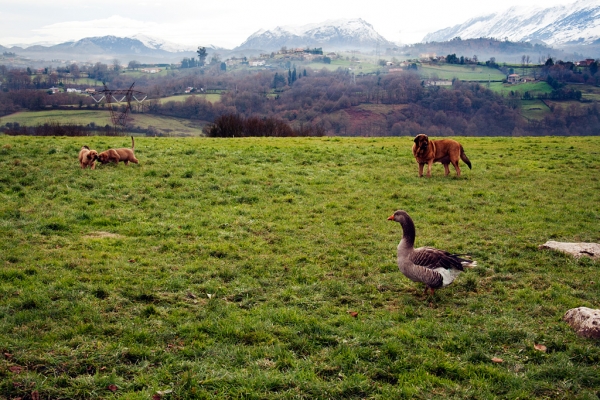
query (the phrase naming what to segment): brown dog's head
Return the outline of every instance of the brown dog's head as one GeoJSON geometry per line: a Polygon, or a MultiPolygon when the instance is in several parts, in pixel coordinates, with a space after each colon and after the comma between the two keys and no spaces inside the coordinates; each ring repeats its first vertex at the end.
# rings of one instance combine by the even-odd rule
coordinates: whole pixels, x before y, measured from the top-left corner
{"type": "Polygon", "coordinates": [[[427,151],[429,144],[429,140],[427,135],[423,134],[419,134],[415,137],[414,141],[418,150],[425,152],[427,151]]]}
{"type": "Polygon", "coordinates": [[[87,159],[90,161],[96,161],[98,158],[98,152],[95,150],[90,150],[88,154],[87,155],[87,159]]]}
{"type": "Polygon", "coordinates": [[[109,157],[107,153],[108,152],[103,152],[96,155],[96,159],[102,163],[103,164],[108,163],[109,161],[109,157]]]}

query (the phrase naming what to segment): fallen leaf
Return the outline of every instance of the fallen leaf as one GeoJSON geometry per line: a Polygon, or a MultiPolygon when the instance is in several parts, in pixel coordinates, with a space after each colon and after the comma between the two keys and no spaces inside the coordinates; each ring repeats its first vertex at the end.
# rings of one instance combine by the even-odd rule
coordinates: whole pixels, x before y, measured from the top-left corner
{"type": "Polygon", "coordinates": [[[119,389],[118,388],[115,384],[112,384],[108,385],[107,389],[113,392],[115,392],[119,389]]]}
{"type": "Polygon", "coordinates": [[[166,389],[168,390],[161,391],[157,391],[157,394],[160,396],[167,394],[169,394],[173,392],[173,390],[171,389],[166,389]]]}
{"type": "Polygon", "coordinates": [[[358,312],[352,311],[348,311],[348,312],[350,315],[351,316],[355,318],[358,316],[358,312]]]}
{"type": "Polygon", "coordinates": [[[542,352],[546,352],[547,351],[547,347],[545,345],[539,344],[534,344],[534,349],[542,352]]]}
{"type": "Polygon", "coordinates": [[[500,358],[494,357],[490,360],[492,360],[492,362],[497,363],[502,363],[504,360],[500,358]]]}
{"type": "Polygon", "coordinates": [[[23,368],[24,367],[18,366],[10,366],[9,369],[12,372],[16,374],[18,374],[22,372],[23,368]]]}
{"type": "Polygon", "coordinates": [[[32,400],[40,400],[40,396],[38,392],[39,391],[33,391],[31,394],[32,400]]]}
{"type": "Polygon", "coordinates": [[[210,299],[212,299],[213,295],[214,294],[211,294],[207,293],[207,297],[210,299]]]}
{"type": "Polygon", "coordinates": [[[130,264],[131,263],[135,263],[137,261],[134,259],[129,259],[130,264]]]}
{"type": "Polygon", "coordinates": [[[8,359],[12,358],[14,356],[11,354],[6,352],[2,354],[4,355],[4,357],[8,359]]]}
{"type": "Polygon", "coordinates": [[[163,397],[162,396],[158,394],[154,394],[152,397],[152,400],[159,400],[163,397]]]}
{"type": "Polygon", "coordinates": [[[197,296],[193,294],[194,293],[188,291],[187,294],[188,297],[194,299],[198,298],[197,297],[197,296]]]}

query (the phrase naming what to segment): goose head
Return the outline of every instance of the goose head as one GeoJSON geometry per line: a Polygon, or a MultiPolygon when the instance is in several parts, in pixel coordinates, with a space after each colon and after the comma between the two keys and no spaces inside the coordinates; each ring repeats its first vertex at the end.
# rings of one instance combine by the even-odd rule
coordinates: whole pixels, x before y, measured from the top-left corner
{"type": "Polygon", "coordinates": [[[392,220],[398,222],[402,225],[408,220],[412,220],[411,219],[407,212],[403,210],[397,210],[394,214],[387,218],[388,220],[392,220]]]}

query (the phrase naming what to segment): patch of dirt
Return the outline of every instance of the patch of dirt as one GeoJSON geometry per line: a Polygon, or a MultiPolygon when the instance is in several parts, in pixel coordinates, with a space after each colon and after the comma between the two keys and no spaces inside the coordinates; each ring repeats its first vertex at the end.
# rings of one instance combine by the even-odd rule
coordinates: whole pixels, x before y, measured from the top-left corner
{"type": "Polygon", "coordinates": [[[109,232],[103,231],[98,231],[96,232],[92,232],[87,235],[83,236],[86,238],[124,238],[121,235],[109,232]]]}

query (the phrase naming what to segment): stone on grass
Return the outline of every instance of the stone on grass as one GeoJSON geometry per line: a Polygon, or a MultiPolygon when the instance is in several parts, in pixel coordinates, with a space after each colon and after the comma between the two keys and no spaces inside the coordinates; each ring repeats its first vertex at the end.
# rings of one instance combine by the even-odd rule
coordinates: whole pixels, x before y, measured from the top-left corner
{"type": "Polygon", "coordinates": [[[552,249],[567,253],[572,255],[576,258],[580,257],[585,256],[589,257],[593,259],[600,259],[600,244],[594,243],[571,243],[551,241],[546,241],[548,242],[538,247],[541,249],[552,249]]]}
{"type": "Polygon", "coordinates": [[[600,310],[583,307],[579,307],[568,311],[563,317],[563,320],[567,322],[576,332],[580,336],[591,338],[600,338],[600,310]]]}

